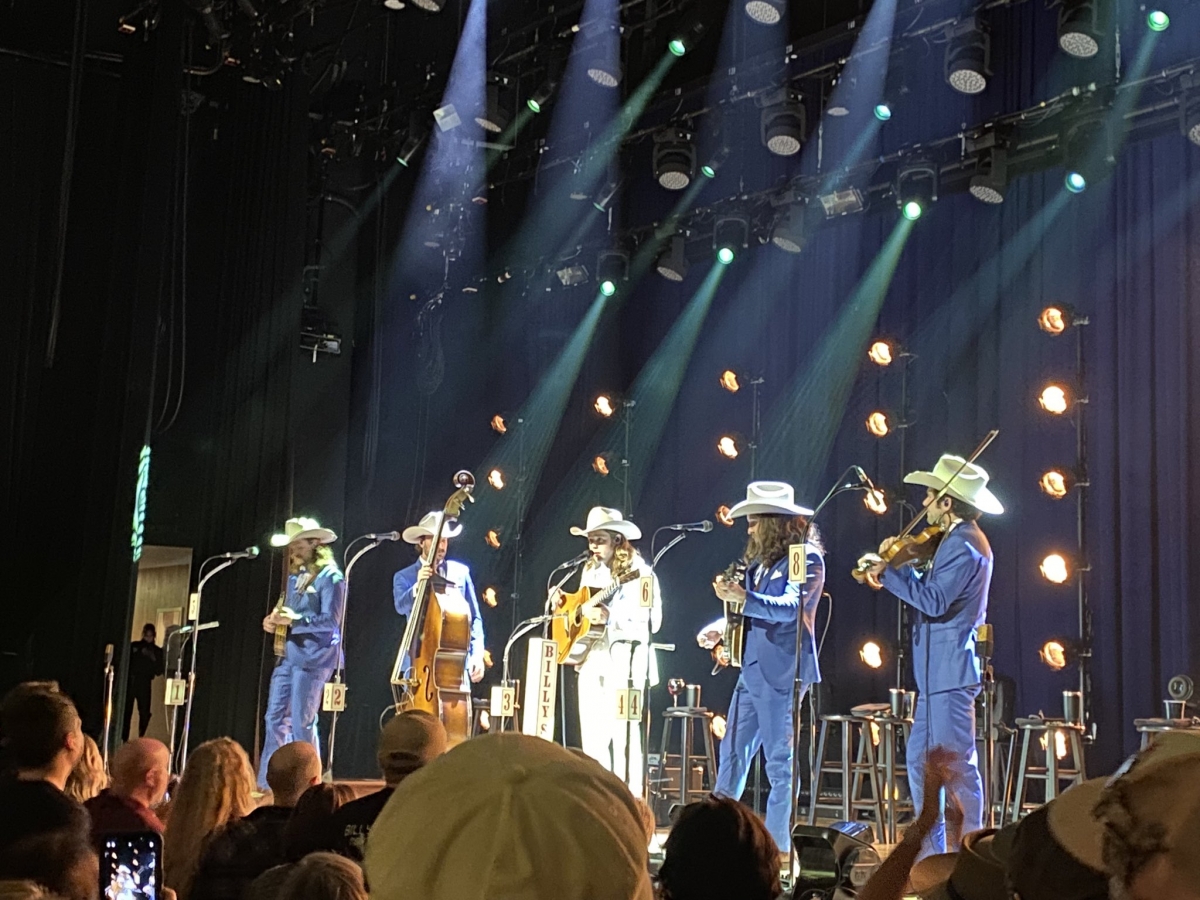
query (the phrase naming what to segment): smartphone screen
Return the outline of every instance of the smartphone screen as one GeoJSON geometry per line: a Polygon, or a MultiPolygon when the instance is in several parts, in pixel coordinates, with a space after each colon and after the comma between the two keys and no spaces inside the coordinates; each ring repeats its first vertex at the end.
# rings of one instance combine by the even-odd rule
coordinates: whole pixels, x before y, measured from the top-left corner
{"type": "Polygon", "coordinates": [[[105,836],[100,869],[100,881],[101,897],[105,900],[157,900],[161,882],[161,860],[162,852],[161,837],[153,831],[145,831],[105,836]]]}

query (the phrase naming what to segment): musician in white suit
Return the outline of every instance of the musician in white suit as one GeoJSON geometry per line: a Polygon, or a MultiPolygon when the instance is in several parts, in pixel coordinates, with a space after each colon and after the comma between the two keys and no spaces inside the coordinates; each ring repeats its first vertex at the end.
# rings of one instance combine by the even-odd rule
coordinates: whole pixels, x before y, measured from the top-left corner
{"type": "Polygon", "coordinates": [[[643,794],[642,723],[618,719],[618,691],[631,686],[640,689],[658,683],[658,673],[650,648],[650,636],[661,627],[662,611],[659,583],[650,566],[630,543],[642,536],[639,528],[615,509],[597,506],[589,511],[585,526],[569,529],[574,536],[586,537],[590,553],[581,577],[581,587],[605,589],[624,573],[636,571],[636,576],[622,586],[608,603],[587,609],[585,613],[592,624],[606,624],[606,630],[577,670],[580,725],[582,750],[610,771],[624,779],[636,796],[643,794]],[[644,575],[652,579],[652,598],[650,607],[642,606],[641,581],[644,575]],[[628,767],[625,760],[628,733],[628,767]]]}

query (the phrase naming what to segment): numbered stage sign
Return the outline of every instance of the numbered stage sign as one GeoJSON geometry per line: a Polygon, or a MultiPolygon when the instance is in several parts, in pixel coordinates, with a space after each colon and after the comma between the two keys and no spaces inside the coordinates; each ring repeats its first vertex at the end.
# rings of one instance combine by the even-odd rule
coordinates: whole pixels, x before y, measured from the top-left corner
{"type": "Polygon", "coordinates": [[[653,607],[654,599],[654,577],[652,574],[642,575],[639,581],[639,595],[640,607],[649,609],[653,607]]]}
{"type": "Polygon", "coordinates": [[[788,583],[803,584],[807,579],[807,557],[805,544],[789,544],[788,553],[788,583]]]}
{"type": "Polygon", "coordinates": [[[553,740],[557,683],[557,646],[554,641],[534,637],[528,643],[528,648],[522,733],[539,736],[547,740],[553,740]]]}
{"type": "Polygon", "coordinates": [[[345,712],[346,685],[335,682],[331,682],[324,685],[322,710],[326,712],[345,712]]]}
{"type": "Polygon", "coordinates": [[[642,717],[642,689],[618,689],[616,693],[616,703],[615,716],[618,721],[640,721],[642,717]]]}
{"type": "Polygon", "coordinates": [[[515,710],[516,689],[512,686],[493,686],[491,690],[490,706],[489,713],[493,718],[505,718],[514,716],[515,710]]]}
{"type": "Polygon", "coordinates": [[[186,702],[186,680],[181,678],[167,678],[165,687],[164,706],[183,706],[186,702]]]}

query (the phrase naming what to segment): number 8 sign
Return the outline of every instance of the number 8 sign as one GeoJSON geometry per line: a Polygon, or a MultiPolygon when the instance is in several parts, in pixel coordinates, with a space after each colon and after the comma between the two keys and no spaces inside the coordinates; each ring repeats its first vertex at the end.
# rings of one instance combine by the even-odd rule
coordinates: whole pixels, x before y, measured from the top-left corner
{"type": "Polygon", "coordinates": [[[807,579],[807,562],[805,545],[797,543],[789,545],[788,552],[788,583],[803,584],[807,579]]]}

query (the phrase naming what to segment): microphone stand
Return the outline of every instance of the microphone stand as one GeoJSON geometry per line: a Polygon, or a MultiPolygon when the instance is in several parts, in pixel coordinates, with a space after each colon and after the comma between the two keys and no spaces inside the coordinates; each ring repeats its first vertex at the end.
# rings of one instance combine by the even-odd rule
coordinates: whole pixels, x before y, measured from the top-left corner
{"type": "MultiPolygon", "coordinates": [[[[793,873],[798,871],[799,857],[791,837],[797,825],[797,799],[800,783],[800,755],[798,751],[801,732],[801,699],[803,691],[801,676],[801,656],[805,629],[803,624],[804,602],[802,581],[800,598],[797,609],[796,653],[792,697],[793,758],[789,796],[789,818],[788,833],[793,873]]],[[[846,478],[855,472],[855,466],[850,466],[839,478],[837,483],[823,498],[808,518],[801,535],[804,557],[807,561],[807,546],[809,533],[816,518],[833,498],[843,492],[866,489],[866,485],[860,482],[846,483],[846,478]]],[[[814,760],[815,721],[810,734],[809,767],[811,776],[814,760]]],[[[807,582],[807,562],[805,562],[803,582],[807,582]]]]}
{"type": "MultiPolygon", "coordinates": [[[[549,637],[550,623],[554,617],[551,598],[587,561],[587,558],[573,565],[566,566],[567,574],[551,588],[550,581],[559,569],[551,573],[547,580],[547,597],[544,609],[544,614],[540,621],[544,623],[543,632],[544,639],[549,637]]],[[[560,664],[558,668],[560,723],[562,739],[561,743],[563,747],[567,747],[566,724],[566,707],[565,690],[561,689],[565,682],[563,675],[564,666],[560,664]]]]}
{"type": "MultiPolygon", "coordinates": [[[[518,623],[505,644],[502,660],[502,673],[501,688],[506,689],[513,686],[509,677],[510,669],[510,655],[512,647],[518,639],[540,625],[547,625],[555,616],[547,614],[526,619],[518,623]]],[[[501,715],[498,731],[501,732],[505,731],[505,719],[510,717],[501,715]]],[[[516,719],[514,701],[514,714],[512,718],[516,719]]]]}
{"type": "MultiPolygon", "coordinates": [[[[361,536],[351,541],[347,546],[343,556],[345,566],[344,576],[345,590],[338,626],[340,645],[332,684],[342,685],[345,660],[345,622],[350,592],[350,581],[352,569],[358,560],[369,551],[379,546],[384,541],[379,538],[374,538],[345,563],[350,547],[368,536],[361,536]]],[[[332,712],[326,773],[332,778],[337,726],[339,711],[335,708],[332,712]]]]}
{"type": "Polygon", "coordinates": [[[107,644],[105,654],[103,704],[103,719],[101,748],[104,771],[108,770],[110,742],[110,733],[112,721],[113,703],[114,669],[113,664],[114,644],[107,644]]]}

